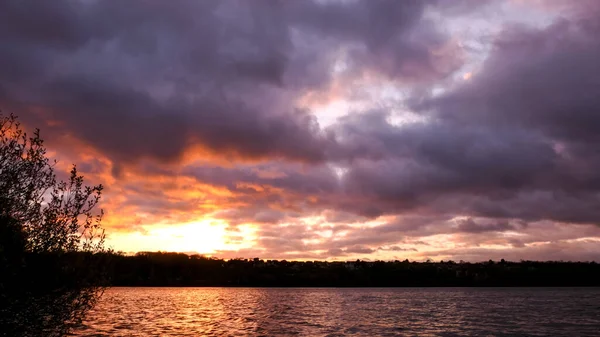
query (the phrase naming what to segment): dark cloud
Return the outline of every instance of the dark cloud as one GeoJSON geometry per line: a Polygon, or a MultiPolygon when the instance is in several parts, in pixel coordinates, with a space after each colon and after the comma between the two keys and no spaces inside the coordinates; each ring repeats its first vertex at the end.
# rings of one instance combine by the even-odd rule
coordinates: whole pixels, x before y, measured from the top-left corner
{"type": "Polygon", "coordinates": [[[332,210],[327,210],[322,213],[323,217],[324,215],[324,220],[329,223],[338,223],[349,224],[359,222],[366,220],[366,218],[357,215],[349,212],[338,211],[332,210]]]}
{"type": "Polygon", "coordinates": [[[340,188],[336,177],[333,171],[325,165],[313,165],[307,166],[298,164],[281,162],[271,162],[273,163],[251,165],[243,164],[228,168],[212,165],[195,165],[183,169],[181,173],[195,178],[199,181],[219,185],[225,186],[232,190],[237,189],[245,184],[253,184],[266,187],[271,186],[284,189],[289,192],[301,193],[305,195],[314,195],[334,193],[340,188]]]}
{"type": "Polygon", "coordinates": [[[313,115],[294,108],[294,100],[306,90],[318,90],[328,83],[336,53],[345,48],[353,50],[349,62],[361,69],[368,69],[398,77],[424,78],[440,72],[437,64],[455,55],[432,56],[431,50],[442,46],[447,38],[432,27],[427,28],[427,34],[418,32],[428,26],[421,19],[426,3],[418,1],[380,1],[333,3],[305,1],[255,1],[251,3],[235,1],[179,1],[176,5],[155,1],[132,1],[125,7],[110,2],[63,0],[42,4],[9,0],[0,4],[0,43],[5,46],[0,53],[0,70],[6,77],[0,84],[0,102],[23,117],[28,124],[40,126],[48,122],[45,132],[53,134],[70,134],[99,149],[118,162],[131,162],[145,157],[174,161],[193,145],[200,144],[215,155],[233,158],[282,158],[311,162],[323,162],[336,147],[334,141],[320,130],[313,115]]]}
{"type": "Polygon", "coordinates": [[[348,46],[348,62],[356,71],[375,70],[386,76],[408,80],[443,77],[449,74],[461,64],[456,49],[449,48],[444,54],[432,53],[433,48],[439,50],[447,44],[447,38],[429,22],[422,22],[422,17],[427,5],[426,1],[411,0],[403,1],[376,0],[348,2],[334,1],[321,4],[296,0],[290,8],[294,22],[306,30],[306,33],[326,37],[330,43],[348,46]]]}
{"type": "Polygon", "coordinates": [[[379,247],[378,250],[387,251],[399,252],[404,251],[412,251],[417,252],[418,250],[414,248],[404,248],[397,246],[393,245],[395,246],[383,247],[379,247]]]}
{"type": "Polygon", "coordinates": [[[596,13],[560,19],[546,28],[507,27],[495,40],[493,48],[483,66],[469,81],[461,81],[441,94],[429,97],[412,98],[409,106],[422,115],[423,121],[393,126],[389,121],[391,114],[381,110],[351,115],[332,128],[349,157],[356,158],[349,167],[342,183],[347,194],[369,196],[375,206],[371,214],[376,215],[413,211],[531,220],[547,219],[565,222],[598,223],[598,194],[600,190],[600,140],[596,131],[600,126],[599,69],[594,55],[600,52],[597,36],[600,31],[596,13]]]}
{"type": "Polygon", "coordinates": [[[517,27],[508,30],[497,40],[494,52],[486,62],[484,69],[474,77],[472,81],[458,89],[433,101],[435,105],[440,107],[439,114],[440,118],[458,123],[479,124],[491,124],[497,127],[523,128],[527,130],[536,131],[558,142],[572,143],[589,142],[597,143],[599,139],[595,129],[599,121],[596,114],[597,98],[592,94],[600,84],[595,68],[596,60],[592,55],[599,51],[600,43],[594,38],[600,29],[580,22],[562,21],[542,31],[531,31],[517,27]]]}
{"type": "Polygon", "coordinates": [[[361,246],[353,246],[344,250],[344,252],[348,253],[367,254],[373,253],[376,250],[367,247],[361,246]]]}
{"type": "Polygon", "coordinates": [[[474,233],[496,232],[513,231],[517,229],[515,226],[506,221],[502,221],[489,224],[479,224],[472,219],[471,218],[458,221],[457,231],[461,232],[474,233]]]}
{"type": "Polygon", "coordinates": [[[283,212],[269,209],[268,206],[256,207],[248,208],[238,208],[219,211],[211,215],[216,218],[228,221],[229,225],[234,225],[242,223],[276,224],[286,219],[287,215],[283,212]]]}

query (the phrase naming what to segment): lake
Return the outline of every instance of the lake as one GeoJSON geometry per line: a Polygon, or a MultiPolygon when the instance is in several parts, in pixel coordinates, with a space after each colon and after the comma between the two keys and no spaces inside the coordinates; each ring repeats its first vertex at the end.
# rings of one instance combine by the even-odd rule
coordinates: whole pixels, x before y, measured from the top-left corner
{"type": "Polygon", "coordinates": [[[600,336],[600,288],[207,288],[111,288],[106,291],[102,299],[76,334],[80,336],[336,336],[600,336]]]}

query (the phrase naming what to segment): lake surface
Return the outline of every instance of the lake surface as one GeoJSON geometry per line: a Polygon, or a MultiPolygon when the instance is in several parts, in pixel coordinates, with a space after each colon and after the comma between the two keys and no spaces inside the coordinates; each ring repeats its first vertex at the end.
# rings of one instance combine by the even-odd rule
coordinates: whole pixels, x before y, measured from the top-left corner
{"type": "Polygon", "coordinates": [[[298,288],[113,288],[106,291],[101,301],[75,335],[86,336],[322,336],[600,336],[600,288],[378,288],[374,289],[298,288]]]}

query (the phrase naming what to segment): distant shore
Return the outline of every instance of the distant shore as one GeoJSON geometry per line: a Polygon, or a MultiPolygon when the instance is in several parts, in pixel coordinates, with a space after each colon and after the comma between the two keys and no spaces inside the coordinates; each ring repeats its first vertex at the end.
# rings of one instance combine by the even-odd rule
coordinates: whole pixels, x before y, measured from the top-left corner
{"type": "Polygon", "coordinates": [[[178,253],[146,252],[130,256],[110,254],[110,286],[125,287],[568,287],[593,287],[600,286],[600,264],[595,262],[529,261],[512,262],[502,260],[477,263],[447,261],[435,262],[385,261],[297,261],[250,259],[237,259],[225,260],[178,253]]]}

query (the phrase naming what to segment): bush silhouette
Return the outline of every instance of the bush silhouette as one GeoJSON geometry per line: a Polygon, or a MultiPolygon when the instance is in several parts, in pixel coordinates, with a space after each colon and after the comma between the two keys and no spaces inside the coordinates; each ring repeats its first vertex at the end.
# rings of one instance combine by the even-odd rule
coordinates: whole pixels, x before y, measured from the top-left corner
{"type": "Polygon", "coordinates": [[[102,186],[85,186],[82,177],[73,165],[68,181],[57,181],[53,163],[49,159],[37,129],[30,138],[25,132],[15,116],[0,116],[0,332],[6,336],[61,336],[67,334],[73,326],[81,321],[87,311],[93,307],[104,289],[106,283],[103,253],[104,233],[100,226],[103,211],[93,212],[101,196],[102,186]]]}

